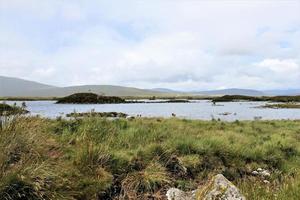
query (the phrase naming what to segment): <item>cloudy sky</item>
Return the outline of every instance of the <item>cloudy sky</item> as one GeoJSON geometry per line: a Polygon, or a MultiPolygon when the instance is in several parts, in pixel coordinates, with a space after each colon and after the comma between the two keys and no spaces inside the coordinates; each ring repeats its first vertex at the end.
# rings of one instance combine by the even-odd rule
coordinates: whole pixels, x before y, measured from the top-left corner
{"type": "Polygon", "coordinates": [[[18,77],[61,86],[88,84],[109,84],[149,88],[164,87],[183,90],[201,90],[231,88],[274,89],[300,88],[300,0],[146,0],[12,0],[0,0],[0,75],[18,77]]]}

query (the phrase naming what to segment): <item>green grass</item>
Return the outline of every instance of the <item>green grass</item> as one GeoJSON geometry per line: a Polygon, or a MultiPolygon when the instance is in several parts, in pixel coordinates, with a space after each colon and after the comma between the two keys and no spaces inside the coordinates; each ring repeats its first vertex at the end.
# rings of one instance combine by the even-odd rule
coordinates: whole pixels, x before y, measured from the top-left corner
{"type": "Polygon", "coordinates": [[[113,121],[94,117],[70,120],[54,120],[30,117],[20,117],[3,126],[0,132],[0,199],[22,199],[22,194],[28,199],[134,199],[163,198],[167,189],[171,187],[177,187],[184,190],[192,190],[205,183],[211,176],[221,173],[238,186],[248,199],[299,199],[300,195],[300,121],[257,121],[229,122],[170,119],[148,119],[144,118],[132,120],[121,119],[113,121]],[[263,179],[251,175],[252,171],[260,167],[271,170],[270,184],[263,183],[263,179]]]}

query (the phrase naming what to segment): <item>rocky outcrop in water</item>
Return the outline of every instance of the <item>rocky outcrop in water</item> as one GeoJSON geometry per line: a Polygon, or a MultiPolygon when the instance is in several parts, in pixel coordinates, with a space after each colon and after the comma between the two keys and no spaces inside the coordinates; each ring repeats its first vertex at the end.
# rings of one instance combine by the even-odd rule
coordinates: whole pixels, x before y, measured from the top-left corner
{"type": "Polygon", "coordinates": [[[207,184],[200,188],[196,190],[189,192],[185,192],[175,188],[172,188],[167,191],[167,196],[168,200],[245,200],[245,197],[240,193],[239,189],[235,186],[229,181],[221,174],[217,174],[219,175],[214,176],[207,184]]]}

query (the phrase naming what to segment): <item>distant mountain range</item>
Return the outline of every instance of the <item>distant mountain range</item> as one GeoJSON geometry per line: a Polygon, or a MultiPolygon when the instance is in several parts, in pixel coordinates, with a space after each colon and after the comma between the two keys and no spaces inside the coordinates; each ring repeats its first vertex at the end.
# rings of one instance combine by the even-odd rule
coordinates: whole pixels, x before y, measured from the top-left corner
{"type": "Polygon", "coordinates": [[[184,93],[186,92],[178,91],[174,90],[165,88],[152,88],[154,89],[150,89],[153,91],[167,93],[184,93]]]}
{"type": "MultiPolygon", "coordinates": [[[[263,91],[258,90],[244,89],[234,88],[230,88],[232,89],[213,90],[201,91],[196,91],[188,92],[188,94],[211,96],[230,95],[236,95],[255,96],[277,96],[281,95],[283,96],[300,95],[300,89],[296,89],[278,90],[261,90],[263,91]]],[[[163,88],[155,88],[151,90],[158,91],[168,93],[184,93],[186,92],[180,91],[179,91],[163,88]]]]}
{"type": "Polygon", "coordinates": [[[54,86],[38,83],[38,82],[23,80],[23,79],[8,77],[0,76],[0,96],[32,96],[30,95],[36,96],[33,94],[39,94],[40,91],[42,91],[50,89],[55,89],[59,88],[54,86]]]}
{"type": "Polygon", "coordinates": [[[206,95],[237,95],[254,96],[261,96],[265,95],[264,92],[256,90],[244,89],[233,88],[231,89],[216,90],[204,91],[196,92],[197,94],[206,95]]]}
{"type": "Polygon", "coordinates": [[[280,95],[284,95],[282,96],[287,95],[285,96],[294,95],[300,95],[300,89],[290,89],[286,90],[268,90],[263,92],[267,95],[273,95],[271,96],[280,95]]]}
{"type": "Polygon", "coordinates": [[[74,93],[83,92],[91,92],[104,95],[115,96],[164,96],[187,95],[203,95],[207,96],[226,95],[239,95],[256,96],[273,95],[271,96],[280,95],[300,95],[300,89],[296,90],[273,90],[263,91],[244,89],[232,88],[234,89],[215,90],[205,91],[185,92],[168,89],[164,88],[144,89],[135,88],[131,87],[115,86],[111,85],[85,85],[81,86],[59,87],[21,79],[17,78],[8,77],[0,76],[0,96],[3,97],[60,97],[69,95],[74,93]]]}
{"type": "Polygon", "coordinates": [[[107,85],[87,85],[79,86],[63,87],[59,87],[48,85],[42,84],[37,82],[25,80],[17,78],[6,77],[0,76],[0,96],[3,97],[60,97],[70,95],[74,93],[83,92],[91,92],[104,95],[115,96],[158,96],[164,94],[164,93],[156,91],[151,90],[141,89],[131,87],[127,87],[107,85]]]}
{"type": "Polygon", "coordinates": [[[296,89],[278,90],[261,90],[263,91],[258,90],[244,89],[232,88],[234,89],[215,90],[198,92],[199,94],[208,95],[236,95],[255,96],[289,96],[300,95],[300,89],[296,89]]]}

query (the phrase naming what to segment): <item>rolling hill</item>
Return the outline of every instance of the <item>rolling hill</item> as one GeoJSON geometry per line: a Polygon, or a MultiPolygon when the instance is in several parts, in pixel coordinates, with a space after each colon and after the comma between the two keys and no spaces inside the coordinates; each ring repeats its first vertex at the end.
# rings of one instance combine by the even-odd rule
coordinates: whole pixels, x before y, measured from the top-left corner
{"type": "Polygon", "coordinates": [[[272,90],[264,91],[245,89],[234,88],[230,89],[216,90],[204,91],[184,92],[173,90],[166,88],[145,89],[141,89],[132,87],[128,87],[109,85],[84,85],[80,86],[60,87],[49,85],[27,80],[16,78],[0,76],[0,97],[61,97],[70,95],[75,93],[90,92],[95,93],[100,95],[115,96],[171,96],[184,95],[189,96],[193,95],[206,96],[238,95],[253,96],[266,96],[289,95],[300,95],[300,89],[286,90],[272,90]]]}
{"type": "Polygon", "coordinates": [[[48,85],[42,84],[37,82],[25,80],[23,79],[15,78],[0,76],[0,96],[3,97],[60,97],[70,95],[74,93],[87,92],[92,92],[98,94],[113,96],[157,96],[166,94],[162,92],[135,88],[131,87],[127,87],[108,85],[89,85],[79,86],[63,87],[59,87],[48,85]]]}
{"type": "Polygon", "coordinates": [[[285,90],[268,90],[263,92],[267,95],[273,95],[271,96],[280,95],[286,96],[293,95],[300,95],[300,89],[289,89],[285,90]]]}
{"type": "Polygon", "coordinates": [[[230,89],[216,90],[198,91],[185,92],[173,90],[165,88],[154,88],[153,91],[158,91],[168,93],[179,93],[189,95],[196,95],[209,96],[213,96],[232,95],[236,95],[255,96],[261,96],[266,95],[266,93],[262,91],[257,90],[245,89],[234,88],[230,89]]]}
{"type": "Polygon", "coordinates": [[[50,89],[57,89],[57,87],[49,85],[43,84],[37,82],[25,80],[23,79],[8,77],[0,76],[0,96],[29,96],[39,91],[50,89]]]}
{"type": "Polygon", "coordinates": [[[118,86],[108,85],[84,85],[82,86],[73,86],[67,87],[53,88],[49,88],[41,90],[33,91],[33,93],[29,96],[50,97],[48,96],[55,97],[60,97],[70,95],[75,93],[90,92],[95,93],[100,95],[117,96],[156,96],[164,94],[165,93],[148,90],[129,87],[118,86]]]}
{"type": "Polygon", "coordinates": [[[265,94],[264,92],[256,90],[244,89],[233,88],[231,89],[216,90],[204,91],[196,92],[197,94],[208,95],[237,95],[254,96],[264,96],[265,94]]]}

